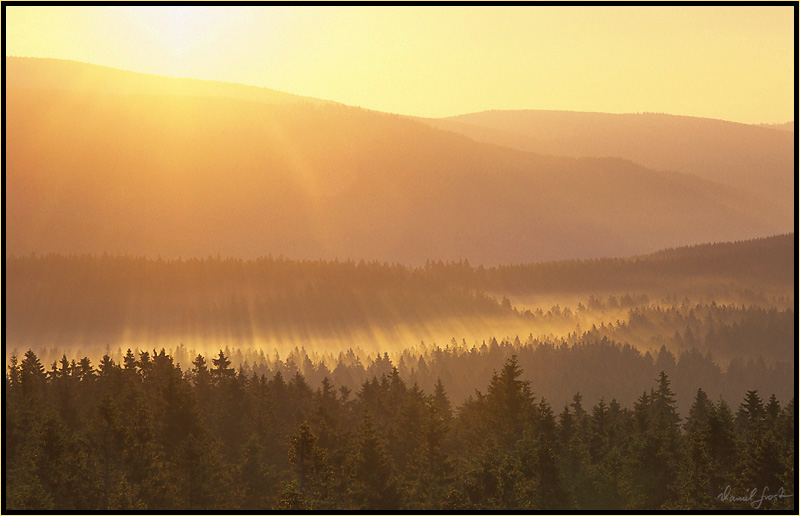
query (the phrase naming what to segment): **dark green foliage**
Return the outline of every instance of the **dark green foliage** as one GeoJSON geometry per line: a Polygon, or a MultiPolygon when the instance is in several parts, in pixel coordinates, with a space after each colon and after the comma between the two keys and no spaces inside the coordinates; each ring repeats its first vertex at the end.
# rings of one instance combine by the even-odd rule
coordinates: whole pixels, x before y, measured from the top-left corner
{"type": "Polygon", "coordinates": [[[516,356],[513,356],[505,363],[500,373],[494,374],[487,390],[486,402],[488,407],[487,416],[487,423],[494,429],[500,440],[500,445],[507,448],[521,438],[524,429],[533,419],[536,415],[536,408],[533,394],[530,388],[530,381],[520,379],[522,371],[518,364],[516,356]]]}
{"type": "Polygon", "coordinates": [[[353,438],[350,451],[345,466],[346,483],[348,487],[346,496],[353,508],[386,510],[397,509],[401,508],[401,495],[393,464],[387,451],[385,442],[379,435],[370,412],[366,410],[363,415],[362,421],[353,438]]]}
{"type": "Polygon", "coordinates": [[[238,483],[241,487],[242,493],[241,508],[249,510],[263,509],[271,506],[276,488],[277,481],[275,477],[274,467],[269,465],[266,459],[264,447],[256,435],[252,435],[250,439],[245,443],[242,455],[243,459],[239,471],[239,479],[238,483]]]}
{"type": "Polygon", "coordinates": [[[44,384],[46,379],[44,368],[36,355],[33,351],[29,350],[25,355],[21,363],[19,378],[23,395],[27,397],[37,397],[41,395],[44,388],[44,384]]]}
{"type": "Polygon", "coordinates": [[[211,370],[212,379],[213,378],[217,381],[222,381],[227,378],[231,378],[235,376],[235,371],[229,367],[231,363],[226,356],[224,352],[221,349],[218,357],[211,360],[215,368],[211,370]]]}
{"type": "MultiPolygon", "coordinates": [[[[381,374],[365,378],[356,395],[322,375],[314,387],[293,367],[283,367],[271,377],[231,367],[230,353],[221,352],[210,371],[200,355],[185,374],[165,351],[126,353],[118,364],[107,354],[95,369],[87,357],[74,361],[62,356],[48,374],[33,351],[26,352],[21,363],[11,358],[6,381],[7,480],[5,502],[8,509],[47,510],[262,510],[272,508],[288,510],[454,510],[749,509],[755,501],[741,501],[756,486],[761,508],[793,509],[795,440],[794,400],[783,405],[772,395],[766,404],[754,389],[746,393],[735,416],[723,398],[715,403],[699,388],[682,426],[669,376],[663,371],[629,409],[615,399],[586,403],[577,393],[556,416],[548,401],[534,393],[516,356],[510,356],[489,378],[485,393],[478,391],[454,411],[442,380],[430,381],[433,394],[405,381],[386,353],[368,368],[381,374]]],[[[487,346],[486,354],[501,353],[501,344],[494,341],[487,346]]]]}
{"type": "Polygon", "coordinates": [[[308,510],[309,508],[301,491],[299,490],[294,482],[289,482],[285,484],[279,500],[273,508],[276,510],[297,511],[308,510]]]}
{"type": "Polygon", "coordinates": [[[677,501],[678,495],[677,488],[681,454],[681,436],[679,430],[680,418],[676,410],[674,396],[667,375],[662,370],[657,381],[659,386],[635,407],[635,412],[639,414],[638,430],[632,437],[632,458],[635,468],[638,472],[634,480],[634,485],[639,497],[637,505],[641,504],[641,508],[667,506],[677,501]]]}
{"type": "Polygon", "coordinates": [[[289,451],[289,459],[296,467],[299,491],[312,506],[324,505],[327,497],[332,473],[327,460],[327,450],[318,445],[319,438],[313,434],[308,423],[304,422],[299,425],[297,433],[292,436],[289,451]]]}

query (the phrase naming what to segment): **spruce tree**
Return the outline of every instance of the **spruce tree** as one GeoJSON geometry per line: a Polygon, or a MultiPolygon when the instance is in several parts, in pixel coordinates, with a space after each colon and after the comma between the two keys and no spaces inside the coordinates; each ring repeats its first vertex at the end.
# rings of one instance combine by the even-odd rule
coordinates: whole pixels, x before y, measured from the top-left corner
{"type": "Polygon", "coordinates": [[[361,424],[353,440],[346,467],[349,485],[347,494],[353,509],[384,510],[400,509],[401,505],[401,497],[399,487],[394,468],[384,442],[379,435],[370,413],[367,409],[363,415],[361,424]]]}

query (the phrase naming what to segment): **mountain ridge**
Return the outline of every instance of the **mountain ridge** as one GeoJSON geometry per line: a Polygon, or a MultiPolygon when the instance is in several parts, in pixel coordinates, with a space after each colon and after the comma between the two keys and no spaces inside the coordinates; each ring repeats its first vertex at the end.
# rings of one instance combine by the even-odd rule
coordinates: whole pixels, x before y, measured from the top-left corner
{"type": "Polygon", "coordinates": [[[579,158],[541,154],[475,141],[467,136],[404,117],[337,104],[267,103],[222,96],[189,96],[142,93],[129,94],[8,87],[7,91],[8,241],[10,252],[141,252],[150,256],[283,255],[296,258],[362,258],[417,264],[429,259],[468,259],[476,263],[525,263],[538,260],[630,255],[677,245],[778,234],[792,229],[782,212],[742,191],[687,174],[652,170],[623,159],[579,158]]]}
{"type": "Polygon", "coordinates": [[[139,93],[149,90],[153,94],[164,94],[169,91],[176,95],[211,96],[220,96],[269,103],[284,103],[307,102],[314,104],[339,104],[334,101],[299,95],[266,87],[233,82],[185,77],[175,77],[143,72],[137,72],[105,65],[101,65],[65,59],[11,56],[6,57],[6,86],[12,88],[29,87],[45,89],[63,89],[102,92],[109,88],[109,84],[114,82],[117,89],[113,93],[125,94],[126,90],[139,93]],[[124,83],[119,83],[123,77],[124,83]]]}
{"type": "Polygon", "coordinates": [[[528,151],[575,157],[616,156],[631,160],[648,168],[686,172],[719,183],[726,184],[750,191],[779,206],[789,216],[794,214],[794,132],[707,118],[652,113],[638,114],[620,114],[543,110],[492,110],[439,119],[417,119],[436,127],[454,131],[480,141],[528,151]]]}
{"type": "MultiPolygon", "coordinates": [[[[268,87],[238,82],[192,77],[177,77],[148,72],[140,72],[117,67],[69,59],[27,56],[6,56],[8,75],[18,75],[11,80],[18,81],[20,72],[35,62],[57,63],[75,68],[88,67],[117,74],[129,74],[146,77],[152,79],[161,79],[200,83],[259,91],[278,94],[301,101],[323,104],[333,104],[348,105],[338,101],[301,95],[268,87]],[[8,67],[9,62],[12,66],[8,67]]],[[[364,110],[426,121],[435,120],[445,120],[485,113],[514,112],[542,112],[610,115],[658,115],[673,117],[717,121],[733,124],[785,131],[793,130],[793,122],[748,124],[719,118],[652,112],[641,112],[619,113],[575,110],[535,109],[489,109],[443,117],[428,117],[388,112],[352,105],[364,110]]],[[[20,87],[19,83],[13,83],[11,87],[20,87]]],[[[30,76],[25,80],[31,80],[30,76]]],[[[66,89],[63,87],[55,89],[66,89]]],[[[262,102],[266,100],[255,100],[262,102]]]]}

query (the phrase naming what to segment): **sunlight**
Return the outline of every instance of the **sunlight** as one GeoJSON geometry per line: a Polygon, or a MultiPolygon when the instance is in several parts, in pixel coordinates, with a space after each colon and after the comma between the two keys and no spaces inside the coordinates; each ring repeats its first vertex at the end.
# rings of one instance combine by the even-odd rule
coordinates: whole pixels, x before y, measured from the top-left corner
{"type": "Polygon", "coordinates": [[[251,84],[391,112],[423,116],[446,116],[490,109],[538,108],[627,113],[645,110],[716,118],[749,123],[784,123],[792,117],[793,44],[791,7],[705,8],[693,11],[661,7],[583,9],[551,7],[536,8],[353,7],[107,6],[12,6],[7,17],[7,55],[70,59],[160,75],[193,77],[251,84]],[[669,68],[664,68],[659,59],[669,59],[669,68]],[[589,88],[585,77],[596,77],[589,88]]]}
{"type": "Polygon", "coordinates": [[[166,27],[162,27],[164,36],[168,43],[166,47],[175,57],[184,58],[186,57],[195,39],[202,37],[203,32],[201,25],[198,21],[200,17],[197,11],[193,11],[172,7],[170,8],[156,8],[160,11],[164,11],[161,19],[166,27]]]}
{"type": "Polygon", "coordinates": [[[224,28],[231,17],[239,14],[238,10],[203,7],[153,6],[145,7],[121,7],[143,33],[163,51],[162,57],[171,62],[175,76],[183,75],[199,68],[208,57],[206,50],[209,44],[217,39],[217,34],[224,28]]]}

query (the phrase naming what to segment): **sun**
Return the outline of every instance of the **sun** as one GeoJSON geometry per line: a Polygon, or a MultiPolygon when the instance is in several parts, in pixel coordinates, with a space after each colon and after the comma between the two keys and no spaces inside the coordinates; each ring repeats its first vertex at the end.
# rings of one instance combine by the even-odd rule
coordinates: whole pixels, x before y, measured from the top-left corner
{"type": "Polygon", "coordinates": [[[258,73],[252,79],[254,63],[275,65],[291,58],[293,52],[285,51],[286,41],[302,38],[303,30],[296,30],[296,20],[303,12],[284,7],[245,8],[233,6],[155,6],[130,6],[114,8],[117,19],[115,26],[126,32],[124,38],[135,43],[130,50],[136,54],[136,60],[144,65],[149,63],[149,68],[155,73],[179,77],[189,77],[255,83],[259,82],[258,73]]]}
{"type": "Polygon", "coordinates": [[[149,6],[147,7],[131,7],[127,8],[139,23],[147,27],[152,36],[161,39],[165,51],[177,57],[187,57],[194,46],[212,31],[215,23],[215,8],[192,8],[169,6],[149,6]]]}

